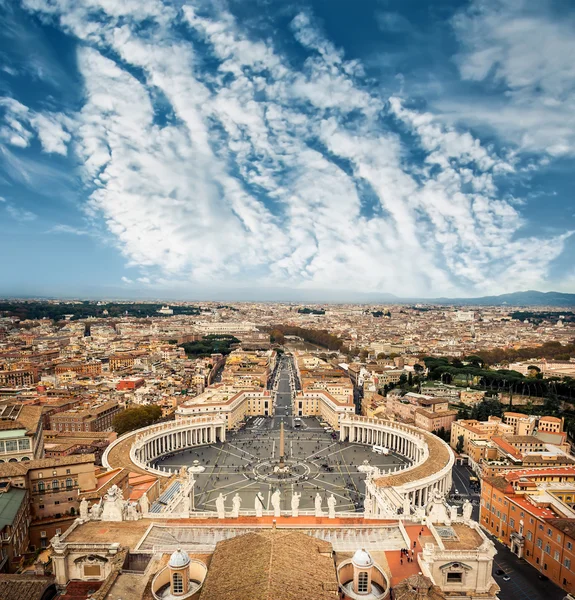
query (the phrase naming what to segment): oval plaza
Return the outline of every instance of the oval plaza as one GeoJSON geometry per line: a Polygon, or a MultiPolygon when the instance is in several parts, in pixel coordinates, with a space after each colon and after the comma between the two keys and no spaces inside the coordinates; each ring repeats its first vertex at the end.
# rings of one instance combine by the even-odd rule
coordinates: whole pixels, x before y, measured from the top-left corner
{"type": "MultiPolygon", "coordinates": [[[[221,385],[180,405],[175,420],[134,431],[119,438],[106,451],[103,461],[111,473],[126,468],[137,478],[158,483],[136,501],[125,500],[122,490],[111,488],[98,504],[82,506],[80,518],[66,533],[53,542],[55,569],[62,583],[71,578],[90,579],[87,574],[98,572],[101,582],[111,577],[119,554],[124,553],[123,561],[138,563],[157,560],[165,566],[151,570],[141,565],[143,590],[149,588],[153,598],[248,599],[237,591],[260,585],[298,588],[304,598],[385,598],[427,585],[440,598],[469,598],[471,593],[485,599],[494,599],[498,589],[490,574],[495,549],[471,517],[471,506],[449,506],[445,499],[451,487],[452,451],[440,438],[412,426],[354,415],[352,399],[341,398],[336,389],[307,389],[301,385],[297,357],[280,357],[270,389],[230,390],[221,385]],[[261,578],[241,566],[247,559],[261,562],[261,578]],[[91,557],[99,570],[80,566],[91,557]],[[285,562],[294,562],[288,577],[285,562]]],[[[264,597],[291,598],[278,592],[264,597]]]]}

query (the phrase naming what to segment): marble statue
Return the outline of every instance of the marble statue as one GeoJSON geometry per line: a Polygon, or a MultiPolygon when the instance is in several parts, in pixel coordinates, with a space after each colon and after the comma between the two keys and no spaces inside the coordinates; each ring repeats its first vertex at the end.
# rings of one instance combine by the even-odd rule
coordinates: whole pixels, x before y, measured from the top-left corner
{"type": "Polygon", "coordinates": [[[450,518],[452,522],[457,520],[458,516],[458,507],[455,505],[451,505],[450,508],[450,518]]]}
{"type": "Polygon", "coordinates": [[[139,519],[139,515],[136,506],[136,504],[132,502],[128,502],[126,505],[125,510],[125,514],[124,519],[127,521],[135,521],[139,519]]]}
{"type": "Polygon", "coordinates": [[[109,489],[107,493],[105,494],[101,516],[101,520],[111,522],[123,521],[124,508],[125,504],[123,498],[123,494],[119,487],[114,484],[109,489]]]}
{"type": "Polygon", "coordinates": [[[88,520],[89,516],[88,514],[89,506],[88,502],[84,497],[81,502],[79,507],[80,513],[80,518],[84,520],[88,520]]]}
{"type": "Polygon", "coordinates": [[[335,517],[335,512],[336,500],[333,494],[331,494],[328,498],[327,502],[328,508],[328,515],[330,519],[336,518],[335,517]]]}
{"type": "Polygon", "coordinates": [[[191,500],[190,496],[187,494],[183,496],[182,507],[182,512],[188,516],[191,511],[191,500]]]}
{"type": "Polygon", "coordinates": [[[471,503],[468,499],[466,499],[463,504],[463,518],[464,522],[468,522],[471,518],[473,507],[471,503]]]}
{"type": "Polygon", "coordinates": [[[90,519],[93,520],[99,520],[101,516],[101,500],[98,502],[93,504],[90,509],[90,519]]]}
{"type": "Polygon", "coordinates": [[[321,517],[323,516],[322,505],[322,498],[319,492],[317,494],[316,492],[315,503],[315,516],[317,517],[321,517]]]}
{"type": "Polygon", "coordinates": [[[301,495],[301,493],[294,492],[292,495],[291,503],[291,507],[292,517],[298,517],[299,515],[299,507],[301,495]]]}
{"type": "Polygon", "coordinates": [[[225,501],[226,497],[221,493],[220,493],[215,502],[217,513],[218,518],[221,519],[225,518],[225,501]]]}
{"type": "Polygon", "coordinates": [[[410,500],[408,495],[405,495],[403,499],[403,515],[408,517],[410,515],[411,511],[411,507],[410,500]]]}
{"type": "Polygon", "coordinates": [[[272,495],[271,498],[271,502],[274,512],[274,517],[280,517],[281,513],[280,504],[281,506],[281,493],[278,488],[272,495]]]}
{"type": "Polygon", "coordinates": [[[146,515],[149,511],[149,501],[147,495],[147,493],[144,493],[140,499],[139,503],[142,514],[146,515]]]}
{"type": "Polygon", "coordinates": [[[242,499],[238,493],[236,491],[236,493],[232,500],[232,507],[233,505],[231,517],[232,516],[234,518],[238,518],[242,499]]]}
{"type": "Polygon", "coordinates": [[[263,513],[264,503],[264,498],[262,493],[260,492],[259,491],[255,498],[255,507],[256,517],[262,517],[263,513]]]}
{"type": "Polygon", "coordinates": [[[367,517],[371,516],[373,508],[373,502],[370,496],[366,496],[364,500],[364,516],[367,517]]]}

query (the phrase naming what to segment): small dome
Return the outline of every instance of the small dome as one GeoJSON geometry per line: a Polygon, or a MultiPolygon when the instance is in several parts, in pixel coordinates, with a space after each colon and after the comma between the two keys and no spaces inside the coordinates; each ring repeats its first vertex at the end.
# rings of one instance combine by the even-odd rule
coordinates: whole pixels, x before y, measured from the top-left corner
{"type": "Polygon", "coordinates": [[[352,561],[357,567],[371,567],[373,564],[373,560],[369,552],[364,549],[358,549],[353,556],[352,561]]]}
{"type": "Polygon", "coordinates": [[[168,563],[169,567],[174,568],[180,568],[184,567],[190,563],[190,559],[188,555],[179,548],[171,555],[168,563]]]}

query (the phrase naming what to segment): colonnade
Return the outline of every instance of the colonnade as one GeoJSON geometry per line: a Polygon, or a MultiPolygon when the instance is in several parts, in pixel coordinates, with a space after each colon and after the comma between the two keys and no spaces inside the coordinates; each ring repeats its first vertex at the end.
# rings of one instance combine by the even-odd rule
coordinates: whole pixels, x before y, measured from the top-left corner
{"type": "Polygon", "coordinates": [[[174,423],[174,430],[163,430],[155,432],[152,431],[139,440],[135,452],[135,458],[146,465],[158,457],[168,453],[182,450],[191,447],[225,441],[226,424],[209,424],[195,423],[192,419],[190,424],[174,423]]]}
{"type": "Polygon", "coordinates": [[[433,455],[426,440],[432,434],[408,425],[353,415],[342,418],[340,422],[340,439],[357,443],[382,446],[411,460],[411,466],[401,470],[401,479],[393,477],[398,474],[393,472],[382,475],[377,481],[373,480],[366,481],[366,491],[373,501],[372,516],[380,517],[401,514],[410,515],[412,510],[425,506],[432,498],[437,493],[444,497],[449,493],[452,483],[452,469],[454,462],[454,455],[448,445],[437,437],[433,438],[433,455]]]}

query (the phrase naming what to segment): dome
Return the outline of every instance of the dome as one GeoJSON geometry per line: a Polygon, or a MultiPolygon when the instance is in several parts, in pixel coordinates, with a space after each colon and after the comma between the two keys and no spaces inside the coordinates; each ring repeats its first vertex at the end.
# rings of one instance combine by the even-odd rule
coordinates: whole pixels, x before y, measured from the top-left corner
{"type": "Polygon", "coordinates": [[[364,568],[373,566],[373,560],[369,552],[364,549],[358,549],[353,556],[352,559],[353,564],[358,567],[362,567],[364,568]]]}
{"type": "Polygon", "coordinates": [[[171,555],[168,563],[169,567],[174,568],[181,568],[186,566],[190,563],[190,559],[188,555],[179,548],[171,555]]]}

